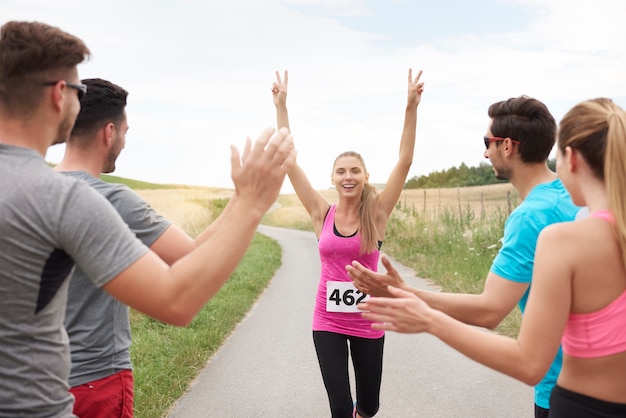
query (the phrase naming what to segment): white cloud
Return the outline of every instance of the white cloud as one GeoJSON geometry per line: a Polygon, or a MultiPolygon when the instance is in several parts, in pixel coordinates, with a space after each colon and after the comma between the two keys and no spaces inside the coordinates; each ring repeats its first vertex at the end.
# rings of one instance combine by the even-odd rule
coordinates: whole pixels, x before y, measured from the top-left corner
{"type": "MultiPolygon", "coordinates": [[[[408,67],[423,68],[426,89],[419,109],[416,152],[410,177],[465,163],[473,166],[483,161],[481,138],[487,126],[486,108],[493,102],[526,93],[545,102],[558,120],[573,104],[592,97],[607,96],[626,106],[626,80],[622,74],[626,64],[626,27],[620,21],[626,14],[626,2],[619,0],[545,0],[485,1],[463,6],[463,22],[456,21],[446,4],[396,1],[383,8],[378,2],[362,0],[180,1],[109,1],[103,6],[101,2],[70,0],[50,2],[23,0],[3,2],[0,8],[2,19],[39,20],[59,27],[84,39],[93,53],[93,59],[79,68],[81,77],[103,77],[123,86],[130,92],[128,110],[130,128],[116,174],[149,181],[231,187],[229,143],[242,147],[247,136],[254,138],[266,127],[276,123],[270,89],[275,70],[290,70],[288,106],[300,163],[315,187],[328,187],[332,161],[339,152],[353,148],[365,157],[373,182],[384,182],[395,161],[403,121],[408,67]]],[[[51,149],[47,157],[53,161],[61,159],[62,147],[51,149]]]]}

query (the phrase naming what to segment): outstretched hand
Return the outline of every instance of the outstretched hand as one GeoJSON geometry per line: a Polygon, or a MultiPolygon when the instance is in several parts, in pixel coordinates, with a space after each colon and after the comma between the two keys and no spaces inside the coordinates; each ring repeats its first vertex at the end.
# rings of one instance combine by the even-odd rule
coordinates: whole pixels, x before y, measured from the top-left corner
{"type": "Polygon", "coordinates": [[[412,74],[412,69],[409,69],[408,78],[408,97],[407,102],[408,104],[417,106],[420,102],[422,94],[424,90],[424,83],[419,81],[422,74],[422,70],[420,70],[414,80],[412,74]]]}
{"type": "Polygon", "coordinates": [[[381,261],[386,270],[386,273],[379,273],[371,270],[365,267],[357,261],[353,261],[352,264],[345,267],[348,274],[352,279],[357,289],[364,293],[374,296],[379,296],[392,297],[388,290],[388,286],[402,287],[405,283],[401,276],[393,266],[387,256],[383,254],[381,257],[381,261]]]}
{"type": "Polygon", "coordinates": [[[248,137],[242,155],[235,146],[231,146],[231,174],[235,187],[236,196],[249,204],[251,209],[260,211],[261,217],[276,200],[282,186],[287,171],[295,164],[296,154],[293,144],[292,136],[286,128],[281,128],[274,135],[275,129],[267,128],[254,143],[248,137]]]}
{"type": "Polygon", "coordinates": [[[403,333],[416,333],[427,332],[434,310],[428,306],[428,304],[414,294],[391,286],[389,286],[388,291],[391,297],[372,297],[368,301],[358,304],[358,309],[365,312],[361,314],[363,318],[373,321],[372,328],[376,329],[387,330],[403,333]]]}
{"type": "Polygon", "coordinates": [[[288,79],[288,71],[285,69],[284,74],[282,81],[278,70],[275,72],[276,76],[276,82],[274,82],[272,86],[272,90],[273,98],[275,106],[284,105],[286,104],[287,93],[288,79]]]}

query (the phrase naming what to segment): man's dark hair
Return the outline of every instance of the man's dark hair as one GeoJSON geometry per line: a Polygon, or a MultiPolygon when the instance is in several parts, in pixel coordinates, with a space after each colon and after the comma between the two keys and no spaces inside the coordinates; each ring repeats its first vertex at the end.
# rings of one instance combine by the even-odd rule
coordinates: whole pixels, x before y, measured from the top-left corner
{"type": "Polygon", "coordinates": [[[90,52],[82,40],[55,27],[39,22],[11,21],[4,24],[0,29],[0,106],[4,111],[24,115],[31,115],[43,94],[45,82],[61,80],[71,70],[90,56],[90,52]]]}
{"type": "Polygon", "coordinates": [[[492,119],[491,132],[495,137],[507,137],[520,142],[518,146],[521,159],[523,163],[538,163],[546,161],[556,141],[557,123],[544,103],[538,100],[527,96],[521,96],[492,104],[488,110],[488,115],[492,119]]]}
{"type": "Polygon", "coordinates": [[[120,86],[105,80],[98,78],[81,80],[83,84],[87,85],[87,92],[80,101],[81,107],[80,111],[77,117],[70,137],[70,141],[90,138],[98,130],[108,123],[113,123],[118,127],[124,118],[127,101],[128,92],[120,86]]]}

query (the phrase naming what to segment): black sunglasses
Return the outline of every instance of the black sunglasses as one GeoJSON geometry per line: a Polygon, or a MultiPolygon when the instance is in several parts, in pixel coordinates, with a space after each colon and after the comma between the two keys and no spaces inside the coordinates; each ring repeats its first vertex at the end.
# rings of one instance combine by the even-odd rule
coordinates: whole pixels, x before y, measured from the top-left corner
{"type": "MultiPolygon", "coordinates": [[[[82,99],[87,92],[87,85],[70,83],[66,81],[66,85],[71,88],[77,90],[77,93],[79,101],[82,100],[82,99]]],[[[59,81],[50,81],[48,82],[44,82],[43,85],[48,86],[52,86],[56,85],[59,81]]]]}
{"type": "MultiPolygon", "coordinates": [[[[484,139],[484,143],[487,150],[488,149],[491,142],[497,142],[506,140],[506,138],[498,137],[486,137],[485,135],[484,139]]],[[[519,144],[520,144],[520,142],[516,140],[510,139],[512,143],[519,144]]]]}

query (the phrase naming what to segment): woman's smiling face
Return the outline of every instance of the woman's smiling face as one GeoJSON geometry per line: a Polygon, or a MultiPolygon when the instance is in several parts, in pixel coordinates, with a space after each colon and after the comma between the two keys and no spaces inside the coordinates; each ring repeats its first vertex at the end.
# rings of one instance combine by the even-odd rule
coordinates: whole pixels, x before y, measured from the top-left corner
{"type": "Polygon", "coordinates": [[[344,156],[338,158],[335,162],[331,179],[332,183],[335,187],[340,195],[361,195],[364,185],[368,179],[368,175],[366,172],[360,159],[354,156],[344,156]]]}

